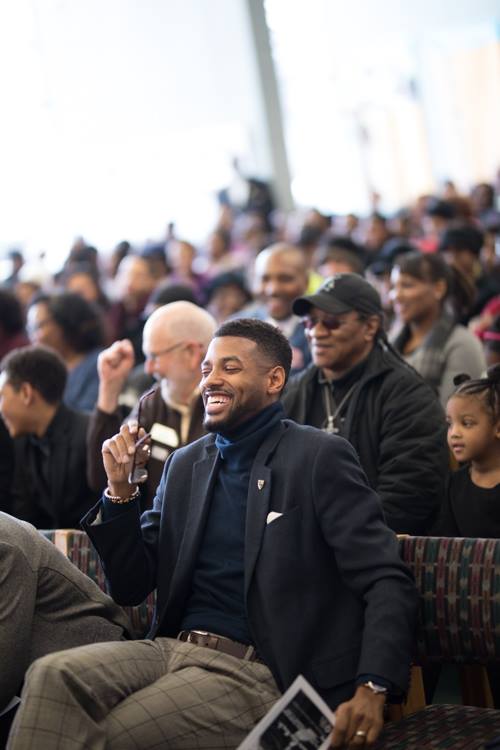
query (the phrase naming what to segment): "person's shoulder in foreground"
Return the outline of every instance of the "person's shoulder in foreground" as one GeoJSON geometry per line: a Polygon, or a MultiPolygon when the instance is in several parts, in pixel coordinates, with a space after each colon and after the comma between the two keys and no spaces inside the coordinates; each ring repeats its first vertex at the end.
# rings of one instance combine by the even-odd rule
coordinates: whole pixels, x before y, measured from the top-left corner
{"type": "MultiPolygon", "coordinates": [[[[0,547],[6,574],[2,585],[8,586],[12,582],[12,590],[15,591],[14,580],[19,579],[19,572],[15,566],[26,566],[37,578],[36,602],[32,617],[45,621],[47,628],[58,623],[64,623],[66,616],[68,621],[58,635],[62,648],[65,641],[71,641],[73,627],[70,621],[72,616],[82,614],[90,616],[85,625],[85,643],[100,639],[100,629],[103,624],[106,637],[110,636],[113,631],[116,638],[131,632],[128,618],[120,607],[106,594],[42,533],[30,524],[0,511],[0,547]],[[17,564],[12,568],[4,562],[9,558],[17,564]]],[[[23,596],[27,591],[21,590],[19,595],[23,596]]],[[[33,642],[37,641],[35,632],[33,642]]]]}
{"type": "Polygon", "coordinates": [[[29,524],[0,512],[0,664],[0,709],[10,701],[20,687],[26,670],[34,660],[51,652],[95,642],[117,640],[131,635],[130,623],[124,612],[42,534],[29,524]]]}

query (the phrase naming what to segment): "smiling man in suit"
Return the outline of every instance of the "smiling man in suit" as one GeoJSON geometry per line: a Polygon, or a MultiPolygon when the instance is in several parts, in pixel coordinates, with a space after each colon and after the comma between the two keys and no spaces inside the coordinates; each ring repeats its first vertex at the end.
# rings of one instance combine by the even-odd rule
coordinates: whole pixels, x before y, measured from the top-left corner
{"type": "Polygon", "coordinates": [[[85,517],[84,524],[103,561],[113,597],[121,604],[137,604],[156,587],[157,610],[148,640],[79,648],[41,659],[29,670],[22,706],[11,736],[11,748],[57,748],[71,738],[71,748],[235,748],[300,672],[338,713],[331,746],[366,747],[374,742],[382,726],[383,708],[387,695],[401,696],[407,688],[417,596],[411,577],[399,557],[395,535],[384,525],[379,499],[368,486],[353,449],[344,439],[285,420],[279,398],[289,373],[292,352],[283,334],[265,322],[242,319],[225,323],[217,330],[202,364],[201,391],[205,408],[205,425],[211,434],[177,451],[168,459],[152,510],[139,516],[138,488],[128,481],[138,433],[128,425],[102,446],[108,486],[100,503],[85,517]]]}

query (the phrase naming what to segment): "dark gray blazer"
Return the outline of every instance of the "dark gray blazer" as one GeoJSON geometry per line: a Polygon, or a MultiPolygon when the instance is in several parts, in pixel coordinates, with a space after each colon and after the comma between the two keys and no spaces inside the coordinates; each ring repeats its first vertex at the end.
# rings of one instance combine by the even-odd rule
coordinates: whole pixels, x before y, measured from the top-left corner
{"type": "Polygon", "coordinates": [[[60,551],[31,525],[0,512],[0,711],[4,708],[20,688],[25,672],[34,660],[52,652],[92,643],[122,639],[132,633],[128,619],[124,612],[60,551]]]}
{"type": "MultiPolygon", "coordinates": [[[[357,675],[372,674],[385,678],[405,692],[407,688],[416,612],[416,591],[411,576],[399,557],[396,537],[384,524],[379,499],[369,487],[352,447],[343,439],[284,419],[259,448],[250,477],[247,511],[245,555],[245,597],[250,628],[258,651],[270,668],[280,688],[285,689],[301,672],[332,706],[347,697],[357,675]],[[268,523],[271,510],[281,515],[268,523]]],[[[90,526],[99,509],[99,503],[82,521],[103,561],[114,599],[121,604],[139,604],[152,589],[157,588],[157,611],[150,637],[178,635],[217,472],[218,456],[213,434],[175,452],[167,462],[152,510],[139,516],[138,504],[123,507],[119,517],[90,526]]]]}

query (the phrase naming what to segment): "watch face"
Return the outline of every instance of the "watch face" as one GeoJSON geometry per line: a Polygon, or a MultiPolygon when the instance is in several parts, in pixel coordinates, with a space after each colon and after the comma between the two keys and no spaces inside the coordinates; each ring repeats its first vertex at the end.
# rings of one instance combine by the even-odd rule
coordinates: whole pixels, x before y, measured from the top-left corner
{"type": "Polygon", "coordinates": [[[380,685],[375,684],[371,681],[368,682],[364,685],[375,693],[380,694],[385,694],[388,692],[386,688],[380,685]]]}

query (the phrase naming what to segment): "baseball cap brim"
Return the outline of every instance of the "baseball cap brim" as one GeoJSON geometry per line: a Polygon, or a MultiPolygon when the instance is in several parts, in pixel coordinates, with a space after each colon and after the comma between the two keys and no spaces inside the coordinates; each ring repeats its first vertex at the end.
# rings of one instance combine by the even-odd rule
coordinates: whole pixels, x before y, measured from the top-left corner
{"type": "Polygon", "coordinates": [[[325,312],[333,314],[341,314],[353,310],[354,308],[338,300],[333,298],[331,294],[326,292],[322,294],[320,290],[318,293],[297,298],[293,304],[293,311],[296,315],[301,316],[307,315],[312,307],[316,307],[325,312]]]}

